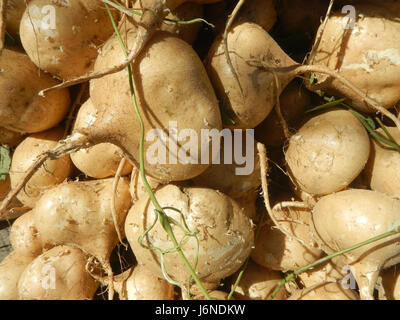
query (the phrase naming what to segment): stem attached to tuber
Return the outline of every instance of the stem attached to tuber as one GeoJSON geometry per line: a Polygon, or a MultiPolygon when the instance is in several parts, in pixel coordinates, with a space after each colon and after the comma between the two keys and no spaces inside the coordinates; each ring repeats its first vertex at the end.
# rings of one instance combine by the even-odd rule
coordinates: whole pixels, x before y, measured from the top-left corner
{"type": "MultiPolygon", "coordinates": [[[[187,259],[180,246],[171,227],[169,219],[163,208],[162,208],[154,194],[147,180],[144,169],[144,138],[145,134],[144,129],[144,125],[137,103],[135,94],[133,74],[131,65],[129,63],[127,66],[129,77],[129,81],[132,101],[140,126],[139,162],[139,171],[145,188],[149,195],[150,199],[154,206],[157,213],[158,213],[160,222],[164,230],[166,231],[170,238],[176,251],[179,255],[192,277],[207,300],[211,299],[196,273],[187,259]]],[[[128,53],[110,10],[109,6],[105,2],[105,5],[120,43],[125,55],[128,57],[128,53]]]]}

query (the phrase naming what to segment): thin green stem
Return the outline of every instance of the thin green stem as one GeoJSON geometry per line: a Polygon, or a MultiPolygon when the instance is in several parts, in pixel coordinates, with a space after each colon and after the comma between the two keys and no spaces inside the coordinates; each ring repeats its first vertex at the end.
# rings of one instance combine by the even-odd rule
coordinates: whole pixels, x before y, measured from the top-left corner
{"type": "MultiPolygon", "coordinates": [[[[140,126],[139,162],[139,171],[145,188],[149,195],[150,199],[159,215],[160,221],[163,228],[166,231],[183,262],[192,277],[207,300],[212,300],[206,290],[180,247],[169,222],[166,214],[154,194],[146,177],[144,169],[144,139],[145,133],[144,124],[137,104],[133,80],[133,75],[131,65],[127,66],[129,77],[129,81],[132,101],[140,126]]],[[[124,44],[109,7],[106,2],[105,4],[106,8],[125,55],[128,56],[127,50],[124,44]]]]}
{"type": "Polygon", "coordinates": [[[361,247],[394,235],[400,233],[400,226],[390,231],[374,237],[343,250],[334,253],[318,260],[310,264],[298,269],[284,278],[277,286],[269,298],[269,300],[273,300],[283,285],[293,279],[298,275],[319,265],[332,259],[336,257],[357,249],[361,247]]]}
{"type": "Polygon", "coordinates": [[[400,146],[396,143],[391,141],[384,138],[375,131],[367,122],[363,116],[359,113],[352,109],[349,109],[349,111],[353,113],[366,129],[370,134],[372,136],[377,140],[391,147],[400,152],[400,146]]]}
{"type": "Polygon", "coordinates": [[[240,272],[239,273],[237,278],[233,286],[232,287],[230,292],[227,298],[227,300],[231,300],[234,293],[242,278],[245,271],[246,271],[250,258],[251,257],[248,257],[245,262],[240,272]]]}
{"type": "Polygon", "coordinates": [[[379,125],[385,133],[388,138],[388,139],[394,143],[396,143],[395,139],[393,137],[387,129],[386,127],[378,117],[375,117],[375,119],[378,123],[379,125]]]}
{"type": "Polygon", "coordinates": [[[313,108],[305,111],[305,113],[309,113],[323,109],[332,107],[337,106],[341,104],[345,101],[344,97],[343,99],[340,99],[333,101],[327,103],[313,108]]]}

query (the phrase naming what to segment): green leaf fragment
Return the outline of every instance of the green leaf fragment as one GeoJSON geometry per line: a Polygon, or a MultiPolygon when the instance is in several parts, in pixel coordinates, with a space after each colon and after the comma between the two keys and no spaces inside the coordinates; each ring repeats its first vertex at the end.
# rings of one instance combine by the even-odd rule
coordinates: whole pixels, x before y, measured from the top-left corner
{"type": "Polygon", "coordinates": [[[367,117],[369,118],[365,118],[365,120],[372,129],[372,130],[376,130],[376,125],[374,121],[371,117],[367,117]]]}
{"type": "Polygon", "coordinates": [[[0,148],[0,181],[2,181],[6,180],[7,176],[9,173],[11,163],[11,159],[10,148],[8,145],[1,145],[0,148]]]}

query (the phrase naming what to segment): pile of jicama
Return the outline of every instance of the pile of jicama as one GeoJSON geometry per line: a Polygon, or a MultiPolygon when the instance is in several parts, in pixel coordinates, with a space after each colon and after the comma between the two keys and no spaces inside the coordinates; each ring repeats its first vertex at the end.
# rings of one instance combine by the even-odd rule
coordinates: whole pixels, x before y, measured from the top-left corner
{"type": "Polygon", "coordinates": [[[400,122],[397,109],[400,99],[400,1],[343,0],[119,0],[5,0],[1,6],[0,99],[0,219],[10,226],[11,253],[0,262],[0,300],[78,300],[82,299],[127,300],[235,299],[240,300],[347,300],[400,299],[400,122]]]}

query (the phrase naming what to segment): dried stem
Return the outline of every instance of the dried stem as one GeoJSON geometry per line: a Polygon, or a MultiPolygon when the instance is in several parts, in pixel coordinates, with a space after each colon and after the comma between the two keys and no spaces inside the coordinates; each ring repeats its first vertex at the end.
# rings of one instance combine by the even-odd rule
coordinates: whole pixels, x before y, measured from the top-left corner
{"type": "Polygon", "coordinates": [[[290,239],[294,239],[298,241],[303,245],[308,248],[307,244],[301,239],[290,233],[285,230],[277,220],[274,215],[273,211],[270,204],[268,186],[267,178],[268,172],[268,159],[266,153],[266,149],[263,144],[258,142],[257,147],[260,159],[261,175],[261,184],[263,193],[263,197],[266,209],[270,218],[277,228],[286,236],[290,239]]]}
{"type": "Polygon", "coordinates": [[[116,209],[115,208],[115,201],[117,190],[118,185],[121,175],[123,169],[126,163],[126,159],[122,158],[120,162],[116,173],[113,182],[112,188],[111,207],[111,212],[113,220],[114,226],[116,230],[120,243],[126,248],[128,248],[127,244],[123,242],[119,226],[118,226],[116,209]]]}
{"type": "Polygon", "coordinates": [[[281,125],[286,140],[289,140],[290,136],[289,128],[288,127],[287,123],[282,114],[281,110],[280,99],[281,85],[278,77],[276,72],[273,71],[272,73],[274,77],[276,88],[276,101],[275,110],[281,125]]]}
{"type": "Polygon", "coordinates": [[[229,54],[228,45],[228,33],[234,21],[234,20],[238,13],[240,9],[244,4],[246,0],[239,0],[231,14],[228,20],[223,34],[224,50],[225,57],[230,70],[238,84],[242,97],[244,96],[243,90],[238,76],[234,68],[229,54]]]}
{"type": "Polygon", "coordinates": [[[317,49],[321,41],[323,33],[326,27],[334,2],[334,0],[330,0],[330,1],[325,18],[321,26],[318,31],[316,38],[316,41],[315,41],[310,54],[309,61],[312,63],[316,53],[316,49],[317,49]]]}

